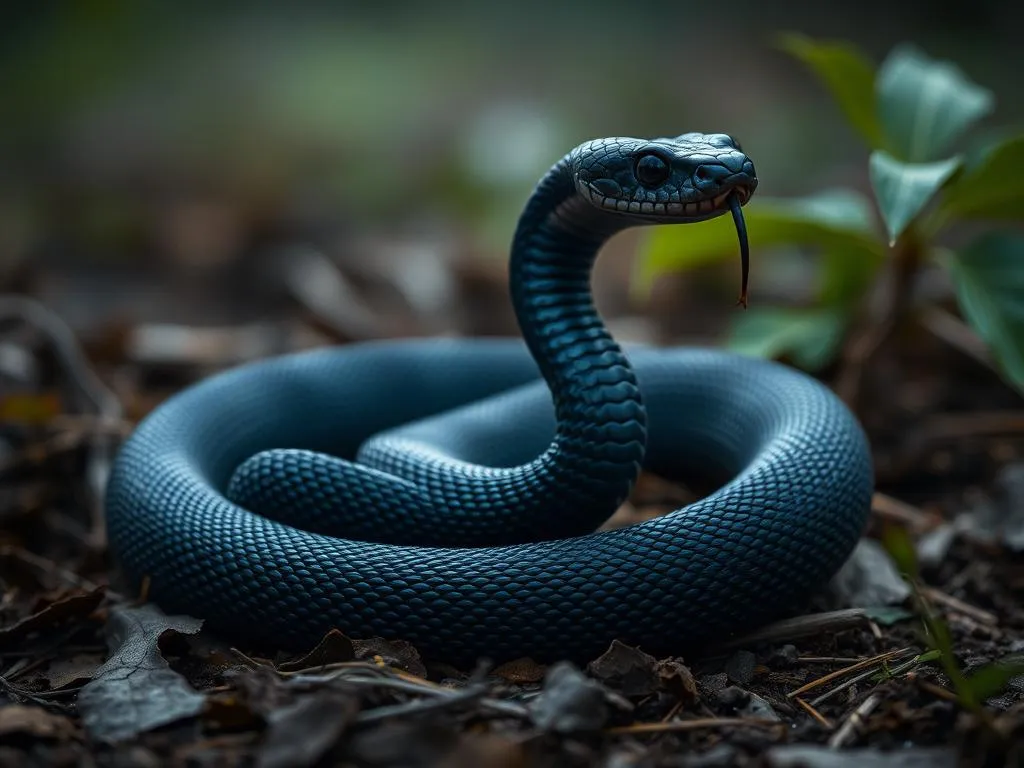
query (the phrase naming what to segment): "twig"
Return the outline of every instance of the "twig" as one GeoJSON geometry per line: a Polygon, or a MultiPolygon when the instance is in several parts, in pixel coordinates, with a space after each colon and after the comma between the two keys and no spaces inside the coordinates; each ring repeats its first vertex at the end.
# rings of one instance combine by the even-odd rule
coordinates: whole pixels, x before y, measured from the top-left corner
{"type": "Polygon", "coordinates": [[[414,715],[448,709],[470,703],[476,702],[484,698],[486,693],[486,687],[475,686],[456,691],[452,695],[444,697],[435,697],[431,699],[423,699],[390,706],[382,706],[359,713],[355,719],[356,724],[364,725],[393,717],[414,715]]]}
{"type": "Polygon", "coordinates": [[[670,732],[680,732],[712,728],[731,727],[735,726],[770,727],[784,725],[782,721],[763,718],[700,718],[689,720],[678,720],[666,722],[644,723],[637,723],[625,726],[618,726],[607,729],[606,733],[613,735],[633,735],[670,732]]]}
{"type": "Polygon", "coordinates": [[[792,698],[846,675],[908,653],[913,652],[913,648],[904,648],[887,652],[864,660],[845,668],[830,673],[822,677],[810,682],[787,694],[787,698],[792,698]]]}
{"type": "Polygon", "coordinates": [[[919,688],[943,700],[955,703],[959,703],[959,698],[955,692],[929,681],[917,678],[916,682],[919,688]]]}
{"type": "MultiPolygon", "coordinates": [[[[293,679],[312,682],[322,682],[330,680],[338,680],[351,685],[377,687],[436,697],[449,697],[461,695],[461,691],[438,686],[424,685],[386,675],[374,676],[363,676],[356,674],[345,675],[343,671],[336,674],[297,676],[293,679]]],[[[482,698],[479,702],[482,707],[503,715],[524,718],[529,715],[526,707],[512,702],[489,698],[482,698]]]]}
{"type": "Polygon", "coordinates": [[[828,746],[833,749],[841,747],[849,740],[855,729],[863,725],[866,717],[874,710],[881,701],[881,696],[874,692],[852,712],[839,729],[828,741],[828,746]]]}
{"type": "Polygon", "coordinates": [[[808,713],[813,718],[820,724],[831,731],[834,727],[832,722],[810,704],[800,697],[795,698],[796,703],[808,713]]]}
{"type": "Polygon", "coordinates": [[[852,608],[797,617],[774,622],[726,643],[724,647],[728,649],[765,642],[777,642],[810,636],[824,632],[834,632],[861,626],[866,622],[867,616],[864,608],[852,608]]]}
{"type": "MultiPolygon", "coordinates": [[[[812,700],[813,706],[818,706],[836,694],[848,689],[860,682],[873,676],[879,673],[879,670],[885,666],[886,661],[884,660],[875,665],[871,666],[865,671],[851,678],[812,700]]],[[[890,676],[895,677],[919,663],[919,658],[916,654],[914,658],[902,664],[896,668],[890,671],[890,676]]]]}
{"type": "Polygon", "coordinates": [[[803,657],[798,657],[798,661],[802,663],[812,664],[812,663],[835,664],[850,664],[857,663],[861,659],[846,657],[824,657],[807,656],[803,657]]]}
{"type": "Polygon", "coordinates": [[[963,614],[982,624],[991,625],[998,625],[998,618],[995,614],[967,603],[934,587],[928,586],[922,586],[921,591],[927,598],[934,602],[943,604],[952,611],[963,614]]]}
{"type": "Polygon", "coordinates": [[[890,496],[876,491],[872,498],[871,512],[878,516],[904,525],[916,533],[921,533],[935,527],[938,521],[936,517],[928,514],[919,508],[890,496]]]}

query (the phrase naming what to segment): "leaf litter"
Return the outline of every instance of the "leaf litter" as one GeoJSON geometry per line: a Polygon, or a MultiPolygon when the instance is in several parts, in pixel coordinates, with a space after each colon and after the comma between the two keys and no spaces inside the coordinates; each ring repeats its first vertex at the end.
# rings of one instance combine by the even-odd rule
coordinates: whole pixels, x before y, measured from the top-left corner
{"type": "MultiPolygon", "coordinates": [[[[61,347],[46,342],[44,326],[16,336],[30,362],[57,355],[58,365],[24,364],[18,398],[7,404],[26,418],[3,427],[4,453],[12,494],[0,514],[0,765],[25,763],[135,766],[248,764],[262,766],[353,765],[538,766],[969,765],[1013,764],[1024,742],[1024,683],[994,663],[1024,651],[1024,573],[1015,554],[1018,489],[1012,455],[1024,455],[1024,431],[958,428],[959,454],[944,440],[922,435],[885,412],[886,397],[864,391],[881,408],[866,418],[880,470],[880,490],[867,536],[843,572],[801,614],[709,649],[701,656],[660,658],[617,641],[583,668],[521,659],[465,671],[434,662],[400,638],[354,638],[335,628],[302,655],[234,645],[205,631],[197,618],[170,616],[118,593],[108,582],[108,568],[91,503],[105,460],[95,436],[121,437],[124,423],[112,428],[88,397],[56,401],[31,399],[62,389],[86,391],[67,382],[82,374],[80,366],[59,364],[61,347]],[[920,551],[935,531],[954,526],[937,557],[920,557],[922,583],[914,597],[878,542],[889,524],[905,526],[920,551]],[[953,653],[985,706],[969,711],[932,651],[913,601],[923,597],[946,622],[953,653]]],[[[130,372],[134,387],[124,409],[134,421],[159,399],[209,370],[210,358],[189,365],[184,346],[171,367],[94,349],[92,358],[130,372]]],[[[613,526],[656,515],[697,495],[663,479],[646,474],[613,526]]],[[[1019,410],[1019,402],[996,393],[993,372],[983,367],[947,380],[948,359],[938,358],[935,375],[962,402],[964,381],[976,381],[978,410],[990,411],[1000,399],[1019,410]]],[[[893,390],[884,366],[873,386],[893,390]]]]}

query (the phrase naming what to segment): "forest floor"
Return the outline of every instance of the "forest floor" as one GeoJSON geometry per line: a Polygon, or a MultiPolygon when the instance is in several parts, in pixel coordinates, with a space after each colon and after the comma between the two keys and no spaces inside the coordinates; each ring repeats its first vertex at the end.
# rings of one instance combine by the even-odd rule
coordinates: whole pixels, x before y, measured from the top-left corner
{"type": "MultiPolygon", "coordinates": [[[[698,657],[652,658],[644,650],[615,643],[587,666],[539,665],[529,660],[460,671],[424,658],[400,638],[350,638],[336,631],[298,657],[278,654],[213,637],[193,617],[169,616],[109,583],[111,570],[97,498],[111,453],[133,423],[167,394],[232,361],[231,352],[252,341],[255,328],[183,335],[121,327],[89,338],[87,364],[77,364],[65,338],[24,306],[11,305],[0,338],[0,374],[3,378],[0,513],[0,766],[313,765],[498,767],[529,766],[952,766],[1024,765],[1024,680],[991,665],[1024,652],[1024,410],[1019,399],[989,367],[919,329],[911,338],[893,338],[858,374],[855,403],[875,450],[878,493],[865,539],[841,575],[799,615],[698,657]],[[910,541],[921,571],[913,583],[901,576],[881,545],[910,541]],[[950,656],[937,659],[935,626],[948,628],[950,656]]],[[[645,476],[612,525],[656,515],[692,497],[666,480],[645,476]]],[[[253,355],[314,343],[330,322],[321,322],[272,336],[253,355]]]]}

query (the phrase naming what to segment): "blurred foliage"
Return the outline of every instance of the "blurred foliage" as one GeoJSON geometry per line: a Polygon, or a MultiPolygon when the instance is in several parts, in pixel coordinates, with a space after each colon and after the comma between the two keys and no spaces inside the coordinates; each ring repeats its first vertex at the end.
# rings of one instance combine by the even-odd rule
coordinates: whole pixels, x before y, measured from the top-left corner
{"type": "MultiPolygon", "coordinates": [[[[929,262],[944,265],[952,279],[962,314],[991,347],[1008,380],[1024,391],[1024,237],[1012,228],[989,230],[952,249],[944,245],[944,236],[972,220],[987,223],[1024,220],[1024,135],[1004,136],[974,152],[947,153],[963,142],[966,131],[994,110],[994,97],[950,62],[933,60],[913,45],[897,45],[875,72],[866,56],[849,43],[813,40],[797,35],[783,36],[780,46],[808,66],[830,91],[847,119],[869,147],[868,174],[880,221],[871,213],[872,204],[855,190],[829,190],[798,199],[754,198],[747,208],[751,241],[756,248],[811,247],[819,257],[819,290],[810,306],[770,308],[745,312],[735,321],[730,346],[744,353],[787,358],[810,370],[820,369],[832,362],[883,267],[899,262],[913,274],[929,262]]],[[[637,283],[642,287],[662,272],[687,269],[736,256],[735,233],[730,221],[723,218],[697,228],[661,227],[647,237],[637,283]]]]}

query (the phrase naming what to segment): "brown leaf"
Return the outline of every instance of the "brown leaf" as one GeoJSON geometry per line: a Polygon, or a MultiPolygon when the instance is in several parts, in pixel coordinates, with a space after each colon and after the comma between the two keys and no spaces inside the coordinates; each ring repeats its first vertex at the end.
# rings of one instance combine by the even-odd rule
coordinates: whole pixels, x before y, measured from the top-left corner
{"type": "Polygon", "coordinates": [[[587,672],[609,687],[628,697],[641,697],[649,695],[658,690],[660,683],[660,677],[657,670],[657,660],[652,656],[638,649],[614,640],[606,652],[588,665],[587,672]]]}
{"type": "Polygon", "coordinates": [[[297,660],[280,663],[277,668],[283,672],[294,672],[322,667],[330,664],[350,661],[356,658],[356,652],[352,641],[338,630],[332,628],[311,651],[297,660]]]}
{"type": "Polygon", "coordinates": [[[678,659],[669,658],[658,661],[657,670],[663,687],[678,698],[686,707],[696,703],[700,697],[695,680],[689,668],[678,659]]]}
{"type": "Polygon", "coordinates": [[[105,587],[101,586],[87,592],[73,594],[55,601],[12,625],[0,629],[0,649],[10,648],[34,632],[55,627],[66,622],[85,618],[99,606],[105,596],[105,587]]]}
{"type": "Polygon", "coordinates": [[[64,716],[50,713],[38,707],[11,704],[0,707],[0,742],[6,743],[11,737],[24,736],[39,739],[64,740],[76,736],[76,730],[72,722],[64,716]]]}
{"type": "Polygon", "coordinates": [[[522,658],[503,663],[493,670],[493,674],[512,683],[536,683],[542,681],[546,672],[546,667],[529,658],[522,658]]]}
{"type": "Polygon", "coordinates": [[[413,645],[405,641],[391,641],[377,637],[366,640],[352,640],[356,658],[362,660],[377,661],[386,665],[400,669],[418,677],[427,678],[427,670],[418,652],[413,645]]]}

